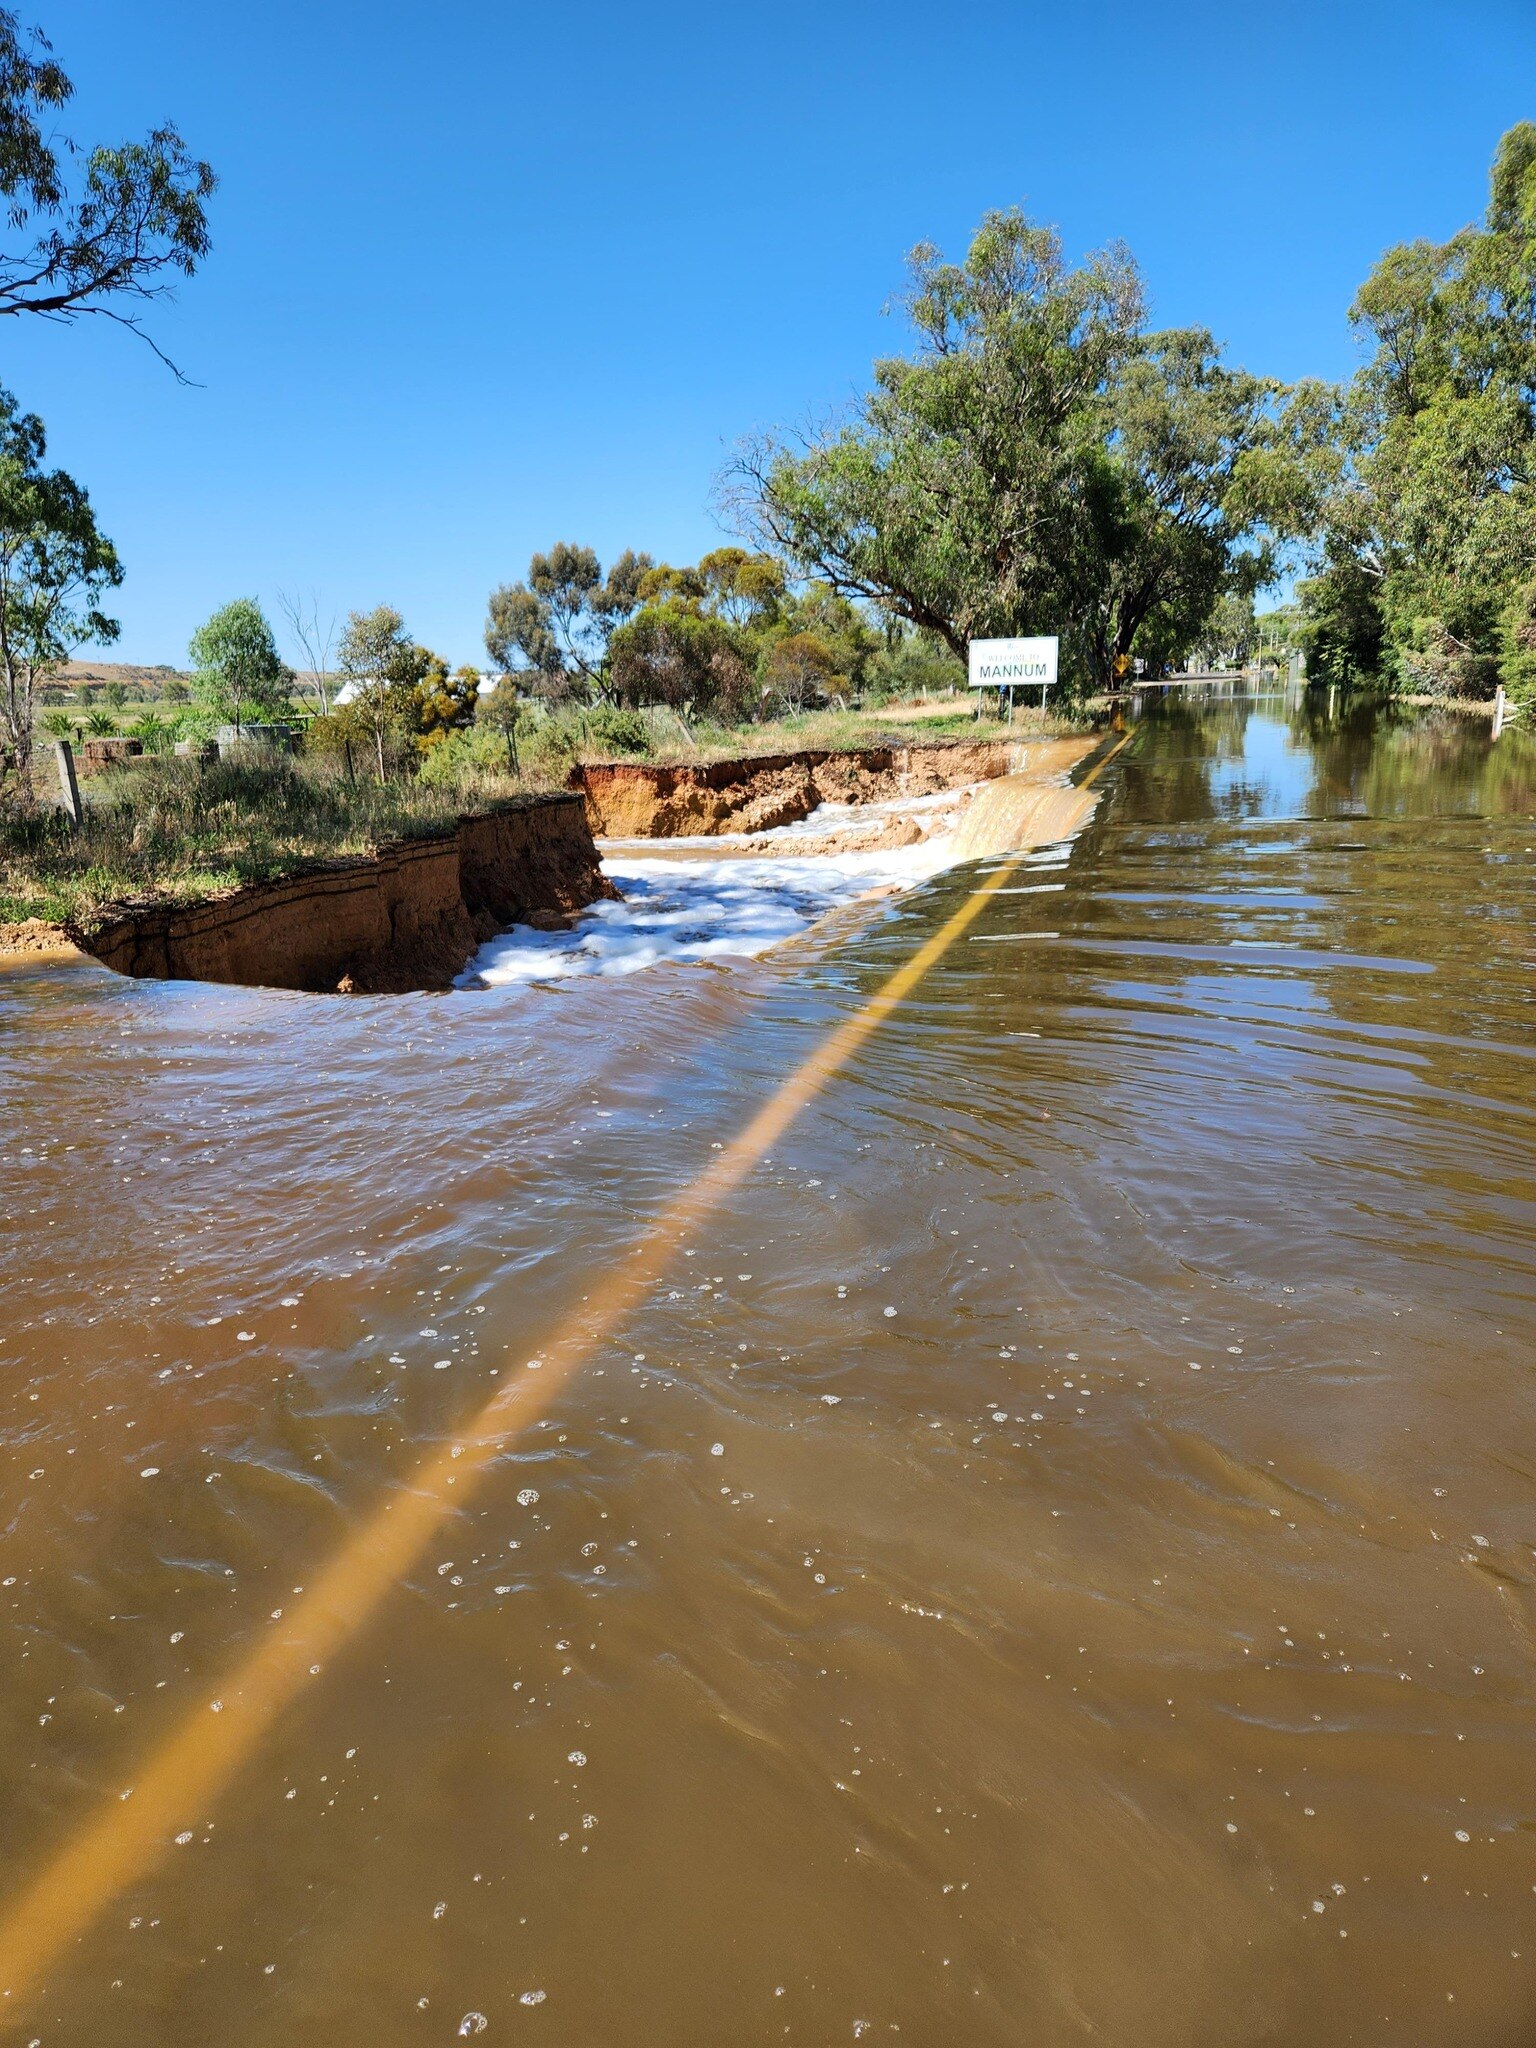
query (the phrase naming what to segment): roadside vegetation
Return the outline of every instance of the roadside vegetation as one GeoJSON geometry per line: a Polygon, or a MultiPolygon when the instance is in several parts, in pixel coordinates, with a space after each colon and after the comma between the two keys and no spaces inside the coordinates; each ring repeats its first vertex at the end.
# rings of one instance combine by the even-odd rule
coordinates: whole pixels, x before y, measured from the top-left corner
{"type": "MultiPolygon", "coordinates": [[[[0,840],[0,923],[39,919],[86,931],[114,904],[152,896],[190,901],[339,856],[364,853],[388,840],[434,836],[450,830],[464,806],[457,790],[413,779],[351,782],[310,763],[253,760],[203,761],[155,758],[100,778],[77,831],[59,810],[42,807],[7,818],[0,840]]],[[[506,793],[486,787],[481,798],[506,793]]]]}

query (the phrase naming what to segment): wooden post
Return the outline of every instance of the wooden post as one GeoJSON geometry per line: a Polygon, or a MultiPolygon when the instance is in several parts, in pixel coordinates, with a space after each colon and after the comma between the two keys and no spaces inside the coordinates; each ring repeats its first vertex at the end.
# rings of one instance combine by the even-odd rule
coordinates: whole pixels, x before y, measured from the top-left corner
{"type": "Polygon", "coordinates": [[[83,823],[83,808],[78,785],[72,748],[67,740],[60,739],[54,743],[63,807],[74,829],[79,829],[83,823]]]}

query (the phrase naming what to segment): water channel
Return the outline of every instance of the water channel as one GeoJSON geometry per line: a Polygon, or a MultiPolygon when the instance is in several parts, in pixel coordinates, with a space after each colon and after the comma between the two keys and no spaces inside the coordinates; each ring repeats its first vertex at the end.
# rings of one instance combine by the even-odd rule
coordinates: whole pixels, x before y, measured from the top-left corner
{"type": "MultiPolygon", "coordinates": [[[[946,955],[686,1243],[662,1281],[477,1478],[382,1608],[335,1648],[224,1785],[0,2002],[0,2039],[104,2048],[382,2048],[471,2037],[560,2048],[751,2048],[772,2043],[1154,2048],[1513,2047],[1536,2024],[1536,1514],[1536,745],[1478,722],[1293,700],[1199,700],[1149,711],[1103,776],[1100,808],[1076,843],[1030,854],[946,955]]],[[[418,997],[336,998],[119,979],[96,967],[34,966],[0,975],[0,1994],[17,1901],[145,1777],[163,1740],[212,1713],[249,1646],[290,1625],[326,1563],[528,1359],[550,1360],[638,1233],[996,865],[982,861],[832,915],[774,948],[418,997]]]]}

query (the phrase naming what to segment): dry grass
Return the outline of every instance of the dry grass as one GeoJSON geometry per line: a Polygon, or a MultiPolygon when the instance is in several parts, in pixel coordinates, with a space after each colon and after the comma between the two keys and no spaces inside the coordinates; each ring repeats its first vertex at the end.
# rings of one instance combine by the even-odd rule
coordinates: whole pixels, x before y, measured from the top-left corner
{"type": "Polygon", "coordinates": [[[73,832],[61,810],[0,813],[0,923],[39,919],[87,931],[111,905],[151,895],[189,901],[339,856],[364,853],[391,839],[436,836],[450,831],[464,808],[516,790],[505,778],[481,777],[473,792],[463,785],[436,786],[415,780],[355,784],[323,763],[200,762],[148,757],[88,785],[85,826],[73,832]]]}
{"type": "Polygon", "coordinates": [[[1090,730],[1089,719],[1020,707],[1013,724],[990,717],[977,720],[969,703],[959,699],[889,705],[857,711],[818,711],[748,726],[727,728],[704,724],[695,728],[695,747],[690,750],[673,720],[668,731],[659,730],[651,758],[670,764],[806,750],[838,751],[883,744],[910,745],[933,739],[1024,741],[1033,738],[1067,736],[1090,730]]]}

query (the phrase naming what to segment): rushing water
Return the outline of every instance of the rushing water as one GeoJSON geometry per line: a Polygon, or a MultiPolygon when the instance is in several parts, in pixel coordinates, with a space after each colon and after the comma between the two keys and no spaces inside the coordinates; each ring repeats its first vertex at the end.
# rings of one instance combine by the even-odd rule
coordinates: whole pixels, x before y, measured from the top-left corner
{"type": "Polygon", "coordinates": [[[802,932],[833,910],[876,892],[908,888],[945,868],[960,806],[955,790],[859,807],[825,802],[803,820],[754,835],[730,834],[673,841],[665,849],[643,841],[614,843],[602,865],[621,892],[618,900],[594,904],[564,932],[518,927],[484,946],[460,980],[465,989],[499,989],[570,976],[626,974],[664,962],[732,959],[757,954],[802,932]],[[903,820],[926,824],[930,836],[908,847],[830,854],[813,849],[856,822],[903,820]]]}
{"type": "MultiPolygon", "coordinates": [[[[690,1243],[671,1277],[479,1483],[379,1617],[330,1659],[227,1786],[0,2017],[6,2040],[112,2048],[377,2048],[471,2037],[572,2048],[879,2041],[995,2048],[1329,2048],[1346,2042],[1514,2048],[1536,2023],[1536,1816],[1533,1812],[1536,753],[1516,732],[1229,699],[1149,716],[1106,775],[1100,810],[1074,848],[1036,855],[690,1243]]],[[[126,1791],[165,1732],[212,1711],[230,1664],[293,1611],[327,1557],[533,1352],[551,1355],[621,1251],[819,1040],[964,899],[972,867],[757,956],[430,998],[316,998],[36,968],[0,978],[6,1264],[0,1342],[0,1812],[9,1899],[126,1791]]]]}

